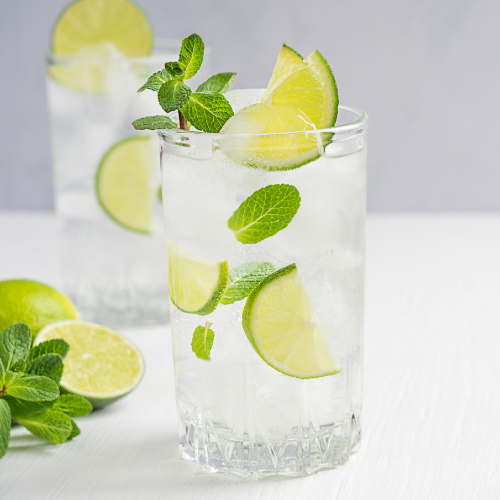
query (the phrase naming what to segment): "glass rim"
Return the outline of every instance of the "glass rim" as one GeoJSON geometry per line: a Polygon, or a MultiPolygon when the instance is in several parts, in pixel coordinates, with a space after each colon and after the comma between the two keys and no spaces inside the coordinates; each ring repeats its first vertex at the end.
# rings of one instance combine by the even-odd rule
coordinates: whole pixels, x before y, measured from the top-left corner
{"type": "MultiPolygon", "coordinates": [[[[194,130],[192,131],[187,131],[180,129],[161,129],[157,130],[158,135],[164,136],[170,134],[177,136],[179,135],[202,136],[208,138],[218,139],[223,138],[227,139],[232,138],[259,137],[282,136],[291,136],[312,134],[319,133],[327,133],[344,134],[348,132],[355,132],[359,134],[367,129],[368,119],[368,114],[360,109],[344,105],[339,105],[339,109],[357,114],[358,118],[348,123],[327,128],[301,131],[274,133],[260,134],[236,134],[208,133],[194,130]]],[[[178,112],[171,112],[168,116],[174,119],[178,112]]]]}
{"type": "MultiPolygon", "coordinates": [[[[145,64],[155,60],[160,59],[168,52],[172,49],[179,51],[182,43],[182,39],[164,38],[154,38],[154,46],[151,55],[135,57],[124,57],[127,62],[135,64],[145,64]]],[[[50,52],[46,55],[45,59],[48,64],[54,64],[67,63],[71,61],[79,59],[79,55],[57,55],[50,52]]],[[[123,57],[109,57],[93,56],[88,58],[90,61],[97,62],[123,62],[123,57]]],[[[205,45],[205,54],[210,54],[211,50],[209,46],[205,45]]]]}

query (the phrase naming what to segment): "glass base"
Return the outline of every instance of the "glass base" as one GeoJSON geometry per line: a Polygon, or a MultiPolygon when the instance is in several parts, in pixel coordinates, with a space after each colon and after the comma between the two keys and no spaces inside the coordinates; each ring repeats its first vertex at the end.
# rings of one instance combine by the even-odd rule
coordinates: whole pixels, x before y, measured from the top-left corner
{"type": "Polygon", "coordinates": [[[272,476],[283,476],[294,477],[307,476],[322,470],[334,468],[347,462],[351,453],[355,452],[359,446],[361,437],[360,418],[354,414],[342,422],[317,428],[311,423],[307,426],[291,429],[290,435],[280,442],[272,442],[261,440],[239,440],[236,436],[232,436],[224,429],[217,429],[207,417],[198,413],[196,422],[192,421],[182,429],[180,448],[183,459],[196,462],[202,471],[212,473],[232,474],[244,478],[251,476],[262,478],[272,476]]]}

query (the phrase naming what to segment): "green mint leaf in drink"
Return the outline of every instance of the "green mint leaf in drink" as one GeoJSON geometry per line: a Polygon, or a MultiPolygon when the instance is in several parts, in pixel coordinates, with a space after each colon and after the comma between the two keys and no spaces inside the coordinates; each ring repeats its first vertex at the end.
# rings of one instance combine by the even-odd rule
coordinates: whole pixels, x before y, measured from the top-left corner
{"type": "Polygon", "coordinates": [[[11,365],[14,365],[21,361],[25,360],[28,354],[31,344],[31,330],[25,323],[16,323],[3,330],[0,334],[0,358],[2,360],[5,371],[9,369],[11,365]]]}
{"type": "Polygon", "coordinates": [[[79,435],[81,431],[77,425],[74,420],[70,419],[71,421],[72,426],[72,430],[69,437],[68,436],[68,441],[79,435]]]}
{"type": "Polygon", "coordinates": [[[253,262],[246,263],[229,271],[229,280],[223,296],[221,300],[222,304],[227,305],[246,298],[259,283],[267,276],[276,270],[273,264],[266,262],[253,262]]]}
{"type": "Polygon", "coordinates": [[[165,69],[160,70],[149,77],[147,81],[137,92],[141,92],[147,89],[158,92],[162,85],[173,78],[171,76],[165,69]]]}
{"type": "Polygon", "coordinates": [[[223,73],[219,73],[211,77],[199,86],[196,90],[196,92],[218,92],[222,94],[226,92],[229,88],[233,82],[237,75],[237,73],[231,72],[227,72],[223,73]]]}
{"type": "Polygon", "coordinates": [[[15,398],[11,396],[6,395],[1,399],[4,399],[9,405],[11,412],[11,418],[14,419],[42,412],[54,406],[56,400],[44,401],[27,401],[15,398]]]}
{"type": "Polygon", "coordinates": [[[45,341],[33,347],[29,352],[26,362],[28,364],[44,355],[54,353],[58,354],[64,359],[69,351],[69,344],[65,340],[61,339],[54,339],[45,341]]]}
{"type": "Polygon", "coordinates": [[[0,398],[0,459],[4,456],[7,450],[10,438],[11,422],[11,414],[10,409],[8,403],[4,399],[0,398]]]}
{"type": "Polygon", "coordinates": [[[60,354],[55,353],[51,353],[40,357],[28,364],[24,373],[33,375],[44,376],[52,380],[58,384],[59,383],[63,373],[63,359],[60,354]]]}
{"type": "Polygon", "coordinates": [[[182,113],[193,126],[198,130],[210,133],[218,133],[229,118],[234,114],[230,105],[224,96],[217,92],[212,93],[192,93],[191,97],[187,103],[181,110],[182,113]]]}
{"type": "Polygon", "coordinates": [[[180,109],[190,100],[191,90],[185,83],[177,80],[171,80],[163,84],[158,93],[158,100],[163,110],[167,113],[180,109]]]}
{"type": "Polygon", "coordinates": [[[174,79],[182,80],[184,78],[186,69],[184,65],[178,62],[173,61],[175,62],[169,62],[165,63],[165,69],[170,76],[174,79]]]}
{"type": "Polygon", "coordinates": [[[183,40],[181,50],[180,49],[179,61],[185,68],[185,79],[190,79],[196,74],[202,65],[204,54],[204,43],[200,36],[193,34],[183,40]]]}
{"type": "Polygon", "coordinates": [[[244,244],[254,244],[272,236],[287,227],[299,209],[301,200],[299,192],[294,186],[286,184],[273,184],[258,190],[245,200],[229,219],[228,226],[234,233],[237,240],[244,244]]]}
{"type": "Polygon", "coordinates": [[[56,400],[54,404],[54,408],[59,410],[65,413],[72,418],[84,416],[88,414],[93,410],[92,406],[89,401],[85,398],[81,396],[69,394],[63,394],[56,400]]]}
{"type": "Polygon", "coordinates": [[[156,115],[142,118],[135,120],[132,124],[136,130],[142,130],[149,129],[147,130],[168,129],[178,129],[177,124],[172,121],[168,116],[162,115],[156,115]]]}
{"type": "Polygon", "coordinates": [[[25,427],[28,431],[41,438],[56,444],[65,442],[70,436],[73,430],[73,426],[70,418],[64,412],[51,408],[41,413],[35,414],[20,418],[16,420],[25,427]]]}
{"type": "Polygon", "coordinates": [[[12,382],[6,387],[6,392],[7,394],[16,398],[28,401],[47,401],[56,399],[59,395],[59,389],[57,384],[53,381],[46,377],[40,376],[26,376],[12,382]]]}
{"type": "Polygon", "coordinates": [[[200,326],[196,328],[193,334],[192,344],[192,350],[196,355],[200,359],[206,360],[210,360],[210,352],[213,344],[214,336],[214,332],[210,328],[211,324],[207,321],[204,326],[200,326]]]}

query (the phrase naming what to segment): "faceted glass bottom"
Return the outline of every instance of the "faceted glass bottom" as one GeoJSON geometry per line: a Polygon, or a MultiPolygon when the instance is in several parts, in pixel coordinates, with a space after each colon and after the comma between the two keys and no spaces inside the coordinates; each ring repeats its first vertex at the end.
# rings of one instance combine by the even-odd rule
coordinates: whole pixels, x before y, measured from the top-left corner
{"type": "Polygon", "coordinates": [[[347,462],[351,453],[355,452],[359,446],[361,437],[360,415],[353,414],[341,422],[315,428],[312,423],[301,428],[293,428],[286,440],[278,442],[267,442],[256,440],[238,440],[229,430],[216,427],[205,414],[194,409],[193,417],[190,421],[182,422],[180,441],[180,448],[184,459],[196,462],[202,471],[212,473],[232,474],[244,478],[251,476],[262,478],[272,476],[282,476],[297,477],[311,475],[321,470],[334,468],[347,462]]]}

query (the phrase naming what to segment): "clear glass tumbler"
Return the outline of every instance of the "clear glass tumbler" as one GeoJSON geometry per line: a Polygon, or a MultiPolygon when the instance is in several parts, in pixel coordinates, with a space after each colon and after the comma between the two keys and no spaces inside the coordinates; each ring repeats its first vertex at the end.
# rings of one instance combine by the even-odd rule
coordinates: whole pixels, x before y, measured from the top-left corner
{"type": "MultiPolygon", "coordinates": [[[[177,60],[181,41],[158,40],[152,56],[142,58],[125,58],[110,44],[84,51],[77,56],[49,56],[47,71],[48,100],[50,116],[56,207],[60,228],[60,241],[64,289],[73,301],[83,318],[113,326],[132,326],[168,322],[168,290],[162,215],[158,145],[154,132],[135,131],[131,123],[139,117],[158,114],[157,94],[151,91],[137,92],[151,74],[162,69],[166,61],[177,60]]],[[[202,71],[197,76],[200,83],[208,76],[209,62],[205,61],[202,71]]]]}
{"type": "MultiPolygon", "coordinates": [[[[215,134],[169,130],[158,131],[161,144],[161,160],[171,301],[171,324],[174,356],[180,447],[184,458],[196,461],[202,470],[246,476],[300,476],[345,463],[361,438],[366,194],[366,145],[367,115],[357,109],[341,106],[336,127],[320,131],[254,136],[215,134]],[[235,218],[246,207],[245,217],[257,208],[248,201],[259,190],[277,189],[276,184],[300,194],[300,206],[287,226],[256,242],[236,237],[235,218]],[[273,160],[305,155],[303,164],[286,170],[273,168],[273,160]],[[195,304],[200,295],[210,297],[201,309],[190,310],[186,304],[195,304]],[[250,281],[254,291],[246,298],[239,293],[250,281]],[[241,270],[250,270],[243,280],[241,270]]],[[[241,90],[225,94],[236,112],[246,98],[241,90]]],[[[248,91],[247,104],[259,101],[256,91],[248,91]]]]}

